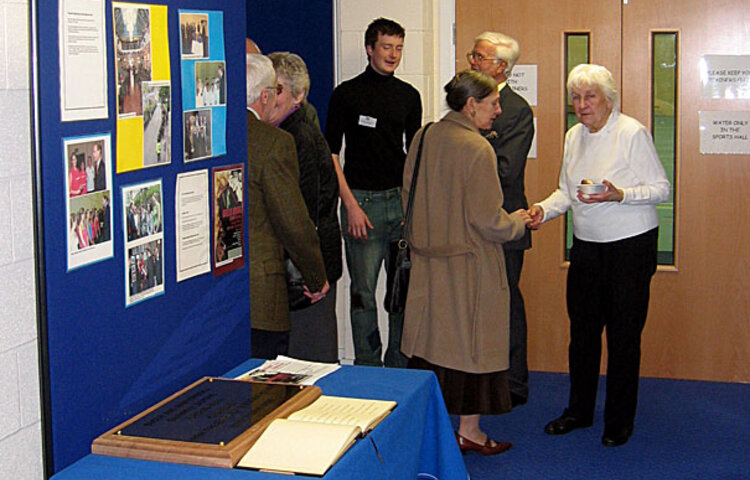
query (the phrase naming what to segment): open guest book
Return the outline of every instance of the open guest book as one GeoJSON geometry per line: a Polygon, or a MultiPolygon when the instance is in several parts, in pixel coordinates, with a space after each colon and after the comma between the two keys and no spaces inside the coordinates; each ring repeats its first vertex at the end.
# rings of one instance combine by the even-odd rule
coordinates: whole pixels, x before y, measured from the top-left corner
{"type": "Polygon", "coordinates": [[[260,437],[245,455],[238,461],[237,467],[253,468],[266,471],[287,472],[314,475],[322,475],[340,458],[359,436],[364,436],[385,418],[396,406],[396,402],[388,401],[329,396],[322,395],[308,406],[290,415],[285,419],[279,418],[273,420],[260,437]]]}

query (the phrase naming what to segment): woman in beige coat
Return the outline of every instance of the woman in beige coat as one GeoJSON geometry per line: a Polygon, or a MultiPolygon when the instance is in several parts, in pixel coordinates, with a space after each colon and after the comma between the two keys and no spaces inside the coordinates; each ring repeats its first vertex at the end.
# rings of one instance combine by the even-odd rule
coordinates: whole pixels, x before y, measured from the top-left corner
{"type": "MultiPolygon", "coordinates": [[[[447,103],[452,110],[426,133],[415,192],[411,227],[407,233],[411,247],[412,269],[402,339],[402,352],[410,358],[409,367],[434,370],[438,378],[448,411],[460,417],[457,439],[462,452],[476,451],[484,455],[498,454],[510,448],[510,443],[492,441],[479,427],[480,414],[500,414],[511,410],[506,371],[509,367],[509,299],[502,244],[521,237],[530,218],[524,209],[509,214],[501,208],[503,199],[496,166],[496,157],[490,143],[480,135],[479,128],[488,129],[495,117],[501,113],[495,81],[478,72],[465,71],[456,75],[445,87],[447,103]]],[[[415,136],[405,164],[402,196],[404,207],[408,198],[417,150],[423,131],[415,136]]]]}

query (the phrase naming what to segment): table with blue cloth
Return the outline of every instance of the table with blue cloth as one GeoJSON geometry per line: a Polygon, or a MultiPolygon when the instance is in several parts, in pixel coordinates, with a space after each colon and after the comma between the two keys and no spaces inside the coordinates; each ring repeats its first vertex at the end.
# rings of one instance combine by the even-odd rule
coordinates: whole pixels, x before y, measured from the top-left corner
{"type": "MultiPolygon", "coordinates": [[[[468,475],[454,436],[453,431],[436,378],[432,372],[425,371],[353,366],[344,366],[316,383],[325,395],[342,396],[396,401],[398,405],[389,416],[365,437],[359,439],[322,478],[327,479],[365,480],[370,479],[392,480],[397,479],[466,480],[468,475]]],[[[104,456],[91,454],[79,460],[52,477],[53,480],[122,480],[143,479],[156,480],[231,479],[240,480],[289,479],[288,475],[270,473],[241,469],[224,469],[104,456]]],[[[261,364],[260,360],[252,359],[227,372],[224,377],[233,378],[261,364]]],[[[296,476],[306,478],[321,478],[301,475],[296,476]]]]}

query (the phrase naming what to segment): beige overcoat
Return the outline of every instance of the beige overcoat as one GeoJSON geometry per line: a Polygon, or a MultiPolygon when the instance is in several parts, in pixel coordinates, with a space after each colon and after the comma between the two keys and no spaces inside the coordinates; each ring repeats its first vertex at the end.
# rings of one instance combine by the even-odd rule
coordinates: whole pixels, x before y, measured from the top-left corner
{"type": "MultiPolygon", "coordinates": [[[[507,370],[509,365],[509,296],[502,243],[520,238],[527,228],[519,214],[510,215],[502,209],[503,197],[498,177],[495,154],[489,142],[481,136],[471,121],[459,113],[451,112],[431,127],[426,135],[415,193],[412,223],[408,236],[411,246],[412,268],[403,328],[402,351],[408,356],[418,356],[436,365],[471,373],[485,373],[507,370]]],[[[402,203],[406,207],[421,131],[415,137],[409,150],[404,171],[402,203]]]]}

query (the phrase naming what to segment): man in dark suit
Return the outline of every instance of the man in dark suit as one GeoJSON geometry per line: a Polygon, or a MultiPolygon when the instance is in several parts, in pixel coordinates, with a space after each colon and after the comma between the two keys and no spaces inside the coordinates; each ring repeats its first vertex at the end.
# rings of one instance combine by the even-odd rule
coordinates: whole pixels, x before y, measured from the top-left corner
{"type": "Polygon", "coordinates": [[[111,215],[109,204],[109,196],[105,194],[102,197],[102,207],[101,209],[102,213],[100,229],[101,229],[101,241],[105,242],[110,240],[110,231],[111,227],[110,223],[111,215]]]}
{"type": "MultiPolygon", "coordinates": [[[[506,82],[520,54],[518,41],[506,35],[493,32],[484,32],[474,39],[474,48],[467,56],[472,69],[487,74],[495,80],[498,86],[501,114],[495,118],[491,129],[482,132],[491,143],[497,156],[498,173],[504,198],[503,208],[510,213],[520,208],[528,209],[524,186],[524,174],[527,157],[534,136],[533,113],[527,102],[510,88],[506,82]]],[[[530,231],[528,229],[523,238],[503,245],[506,262],[506,270],[510,291],[510,368],[508,376],[512,405],[526,404],[528,397],[527,331],[524,301],[519,287],[519,283],[525,250],[531,247],[530,231]]]]}
{"type": "Polygon", "coordinates": [[[247,54],[246,84],[247,106],[248,182],[249,220],[251,340],[252,356],[259,358],[274,358],[287,353],[291,325],[288,304],[284,263],[285,250],[300,271],[309,290],[309,296],[313,302],[321,300],[329,289],[318,238],[313,222],[309,217],[299,186],[299,170],[293,136],[266,123],[274,107],[277,93],[276,75],[272,63],[267,57],[257,54],[247,54]]]}
{"type": "Polygon", "coordinates": [[[138,228],[136,223],[135,214],[135,205],[131,200],[127,214],[127,237],[128,241],[132,241],[138,238],[138,228]]]}
{"type": "Polygon", "coordinates": [[[101,191],[106,189],[106,168],[102,153],[102,146],[99,141],[92,146],[92,153],[94,164],[94,168],[95,172],[94,177],[94,191],[101,191]]]}

